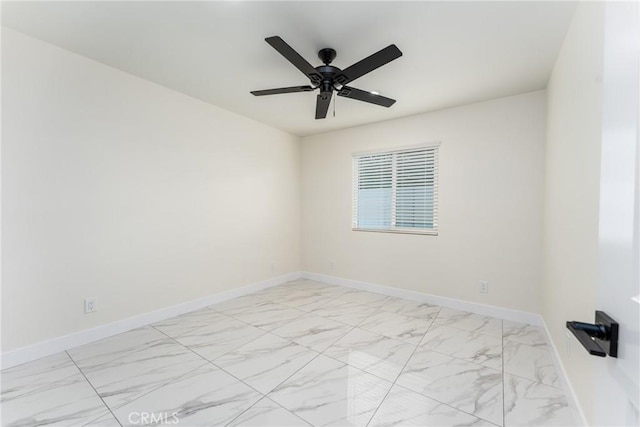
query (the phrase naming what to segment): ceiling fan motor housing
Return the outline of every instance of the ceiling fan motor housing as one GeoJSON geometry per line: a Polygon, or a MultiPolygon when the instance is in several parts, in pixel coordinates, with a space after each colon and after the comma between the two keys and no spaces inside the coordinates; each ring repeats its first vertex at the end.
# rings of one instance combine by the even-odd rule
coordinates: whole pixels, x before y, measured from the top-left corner
{"type": "Polygon", "coordinates": [[[324,48],[319,51],[318,54],[319,59],[326,65],[328,65],[334,60],[336,56],[336,52],[334,49],[328,48],[324,48]]]}
{"type": "Polygon", "coordinates": [[[329,65],[323,65],[315,68],[323,77],[320,87],[321,92],[329,92],[334,90],[334,76],[341,72],[342,70],[336,67],[329,65]]]}

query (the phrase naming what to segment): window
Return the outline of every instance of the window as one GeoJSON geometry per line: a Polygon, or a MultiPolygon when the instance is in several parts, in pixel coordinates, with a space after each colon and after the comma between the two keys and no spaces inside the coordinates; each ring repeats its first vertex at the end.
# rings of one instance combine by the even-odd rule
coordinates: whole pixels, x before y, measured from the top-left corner
{"type": "Polygon", "coordinates": [[[437,234],[438,182],[438,146],[428,146],[394,151],[360,154],[354,155],[353,200],[353,210],[352,225],[354,230],[398,232],[428,234],[437,234]]]}

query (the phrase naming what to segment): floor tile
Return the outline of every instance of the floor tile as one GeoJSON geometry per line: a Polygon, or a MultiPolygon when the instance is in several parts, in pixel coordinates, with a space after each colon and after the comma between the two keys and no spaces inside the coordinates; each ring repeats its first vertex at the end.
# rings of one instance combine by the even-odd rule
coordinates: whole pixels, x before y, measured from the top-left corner
{"type": "Polygon", "coordinates": [[[7,369],[2,371],[0,375],[1,394],[0,403],[21,397],[27,396],[31,393],[41,388],[49,386],[79,373],[78,369],[65,352],[61,352],[50,356],[7,369]]]}
{"type": "Polygon", "coordinates": [[[500,371],[489,368],[425,349],[419,348],[414,354],[398,379],[396,384],[414,391],[496,424],[502,425],[502,375],[500,371]]]}
{"type": "Polygon", "coordinates": [[[335,299],[322,307],[313,311],[313,314],[333,320],[348,324],[354,326],[356,326],[362,322],[378,310],[376,308],[369,306],[341,300],[339,299],[335,299]]]}
{"type": "Polygon", "coordinates": [[[2,372],[2,399],[0,405],[3,426],[59,425],[83,425],[109,412],[107,408],[91,386],[72,361],[66,354],[62,353],[44,359],[8,369],[2,372]],[[48,365],[52,370],[47,370],[48,365]]]}
{"type": "Polygon", "coordinates": [[[69,355],[81,369],[88,368],[112,361],[121,357],[127,356],[142,349],[146,349],[165,342],[167,340],[167,336],[150,326],[146,326],[119,334],[114,336],[68,350],[69,355]]]}
{"type": "Polygon", "coordinates": [[[360,324],[360,328],[374,332],[415,345],[419,344],[422,338],[429,328],[431,321],[427,319],[406,316],[386,311],[378,311],[360,324]]]}
{"type": "Polygon", "coordinates": [[[91,421],[84,425],[87,427],[120,427],[121,425],[113,415],[110,411],[107,414],[97,419],[91,421]]]}
{"type": "Polygon", "coordinates": [[[336,298],[337,298],[347,293],[350,289],[342,286],[330,285],[325,285],[319,292],[324,296],[330,296],[336,298]]]}
{"type": "Polygon", "coordinates": [[[345,336],[325,351],[324,354],[331,357],[385,379],[394,382],[414,350],[415,346],[361,329],[355,328],[345,336]]]}
{"type": "Polygon", "coordinates": [[[83,372],[109,407],[115,409],[151,391],[176,379],[190,371],[208,363],[206,360],[168,338],[162,343],[136,352],[107,363],[88,368],[83,368],[83,372]]]}
{"type": "Polygon", "coordinates": [[[502,370],[502,339],[495,336],[466,331],[459,329],[443,325],[433,325],[424,337],[420,345],[423,348],[437,351],[458,358],[500,370],[502,370]]]}
{"type": "Polygon", "coordinates": [[[424,318],[428,318],[429,320],[433,320],[441,310],[441,307],[410,300],[398,298],[390,298],[381,308],[381,310],[388,311],[407,316],[424,318]]]}
{"type": "Polygon", "coordinates": [[[365,426],[368,422],[390,388],[392,383],[330,358],[321,355],[312,362],[306,366],[272,392],[269,397],[308,422],[315,426],[365,426]]]}
{"type": "Polygon", "coordinates": [[[239,347],[267,333],[265,330],[254,327],[234,318],[225,316],[218,319],[218,321],[214,324],[194,330],[186,334],[176,338],[177,341],[208,360],[213,361],[219,357],[234,350],[239,347]]]}
{"type": "Polygon", "coordinates": [[[319,352],[323,351],[352,329],[350,325],[328,319],[309,313],[272,331],[275,334],[289,340],[305,346],[319,352]]]}
{"type": "Polygon", "coordinates": [[[279,297],[286,296],[286,295],[290,289],[283,285],[274,286],[270,287],[254,292],[250,294],[251,296],[261,298],[261,299],[272,300],[279,297]]]}
{"type": "Polygon", "coordinates": [[[338,297],[342,300],[370,306],[378,308],[384,305],[388,301],[390,297],[384,295],[371,292],[364,291],[358,290],[351,290],[338,297]]]}
{"type": "Polygon", "coordinates": [[[301,285],[292,285],[291,282],[286,284],[268,288],[251,294],[252,296],[268,300],[273,302],[277,302],[283,299],[294,296],[294,297],[317,294],[317,291],[321,289],[320,287],[311,286],[305,287],[301,285]]]}
{"type": "Polygon", "coordinates": [[[549,346],[531,346],[512,341],[504,341],[504,371],[508,373],[522,377],[554,387],[560,388],[561,384],[555,368],[554,361],[549,346]]]}
{"type": "Polygon", "coordinates": [[[153,324],[152,326],[165,334],[173,338],[179,337],[196,329],[217,323],[223,315],[215,311],[208,308],[205,308],[153,324]]]}
{"type": "Polygon", "coordinates": [[[418,393],[394,385],[367,427],[390,427],[394,426],[415,427],[469,426],[482,426],[495,427],[491,423],[428,398],[418,393]]]}
{"type": "Polygon", "coordinates": [[[323,297],[329,297],[334,298],[347,292],[348,288],[325,284],[308,280],[301,280],[294,282],[290,282],[286,284],[269,288],[252,294],[254,296],[270,300],[275,302],[279,302],[283,299],[294,297],[294,298],[302,296],[314,294],[323,297]]]}
{"type": "Polygon", "coordinates": [[[231,315],[235,313],[241,313],[248,309],[252,309],[259,306],[263,304],[267,304],[270,302],[263,299],[259,298],[253,294],[231,299],[208,307],[216,311],[231,315]]]}
{"type": "Polygon", "coordinates": [[[545,346],[547,343],[543,329],[541,327],[515,322],[504,320],[504,329],[503,336],[504,340],[513,341],[532,346],[545,346]]]}
{"type": "Polygon", "coordinates": [[[308,423],[271,400],[265,397],[227,426],[232,427],[311,427],[308,423]]]}
{"type": "Polygon", "coordinates": [[[461,329],[472,332],[476,332],[499,337],[502,337],[502,320],[500,319],[448,308],[445,307],[440,310],[434,322],[461,329]]]}
{"type": "Polygon", "coordinates": [[[318,355],[318,353],[307,348],[272,334],[262,336],[247,344],[217,359],[214,363],[262,393],[267,393],[318,355]]]}
{"type": "Polygon", "coordinates": [[[305,312],[285,306],[280,304],[267,301],[253,307],[241,310],[227,311],[226,313],[244,322],[263,329],[270,331],[290,322],[302,316],[305,312]]]}
{"type": "Polygon", "coordinates": [[[561,390],[505,373],[505,382],[504,386],[505,394],[504,399],[505,427],[518,426],[571,426],[580,425],[578,416],[575,410],[570,407],[566,398],[561,390]]]}
{"type": "Polygon", "coordinates": [[[322,307],[328,303],[335,299],[335,297],[331,295],[323,295],[318,293],[301,292],[284,297],[277,300],[278,303],[293,308],[303,311],[309,312],[322,307]]]}
{"type": "Polygon", "coordinates": [[[123,425],[136,425],[141,424],[139,414],[150,414],[156,419],[164,420],[166,424],[175,424],[193,426],[201,426],[224,425],[232,420],[260,399],[262,395],[215,366],[209,364],[185,375],[176,381],[155,390],[132,402],[116,410],[115,415],[123,425]]]}

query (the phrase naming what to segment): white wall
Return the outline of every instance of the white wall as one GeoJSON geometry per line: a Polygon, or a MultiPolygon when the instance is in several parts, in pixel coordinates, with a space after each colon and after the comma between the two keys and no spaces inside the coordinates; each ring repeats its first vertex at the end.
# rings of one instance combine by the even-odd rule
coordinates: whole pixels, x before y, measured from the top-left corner
{"type": "Polygon", "coordinates": [[[569,337],[570,352],[567,352],[566,320],[592,321],[596,307],[598,276],[598,238],[602,104],[602,83],[604,20],[604,4],[594,2],[579,4],[554,68],[548,85],[545,199],[544,208],[544,265],[543,316],[586,417],[591,420],[594,395],[593,366],[597,361],[585,351],[574,338],[569,337]]]}
{"type": "Polygon", "coordinates": [[[302,138],[302,213],[303,269],[308,271],[531,312],[541,312],[541,246],[545,120],[545,91],[531,93],[302,138]],[[351,231],[352,153],[363,151],[412,145],[440,140],[440,203],[438,236],[351,231]],[[483,278],[489,281],[489,294],[479,294],[477,282],[483,278]],[[335,260],[335,268],[330,268],[330,260],[335,260]]]}
{"type": "Polygon", "coordinates": [[[2,30],[2,351],[8,350],[222,291],[299,269],[299,138],[9,30],[2,30]],[[83,315],[83,299],[87,296],[97,297],[98,312],[83,315]]]}

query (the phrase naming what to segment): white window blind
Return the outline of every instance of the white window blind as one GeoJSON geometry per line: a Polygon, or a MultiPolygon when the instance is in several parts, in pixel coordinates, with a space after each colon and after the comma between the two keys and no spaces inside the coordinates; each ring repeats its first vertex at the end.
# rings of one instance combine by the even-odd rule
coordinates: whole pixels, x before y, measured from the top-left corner
{"type": "Polygon", "coordinates": [[[437,234],[438,194],[438,146],[432,146],[402,150],[354,155],[353,200],[353,230],[359,230],[407,232],[412,233],[437,234]]]}

